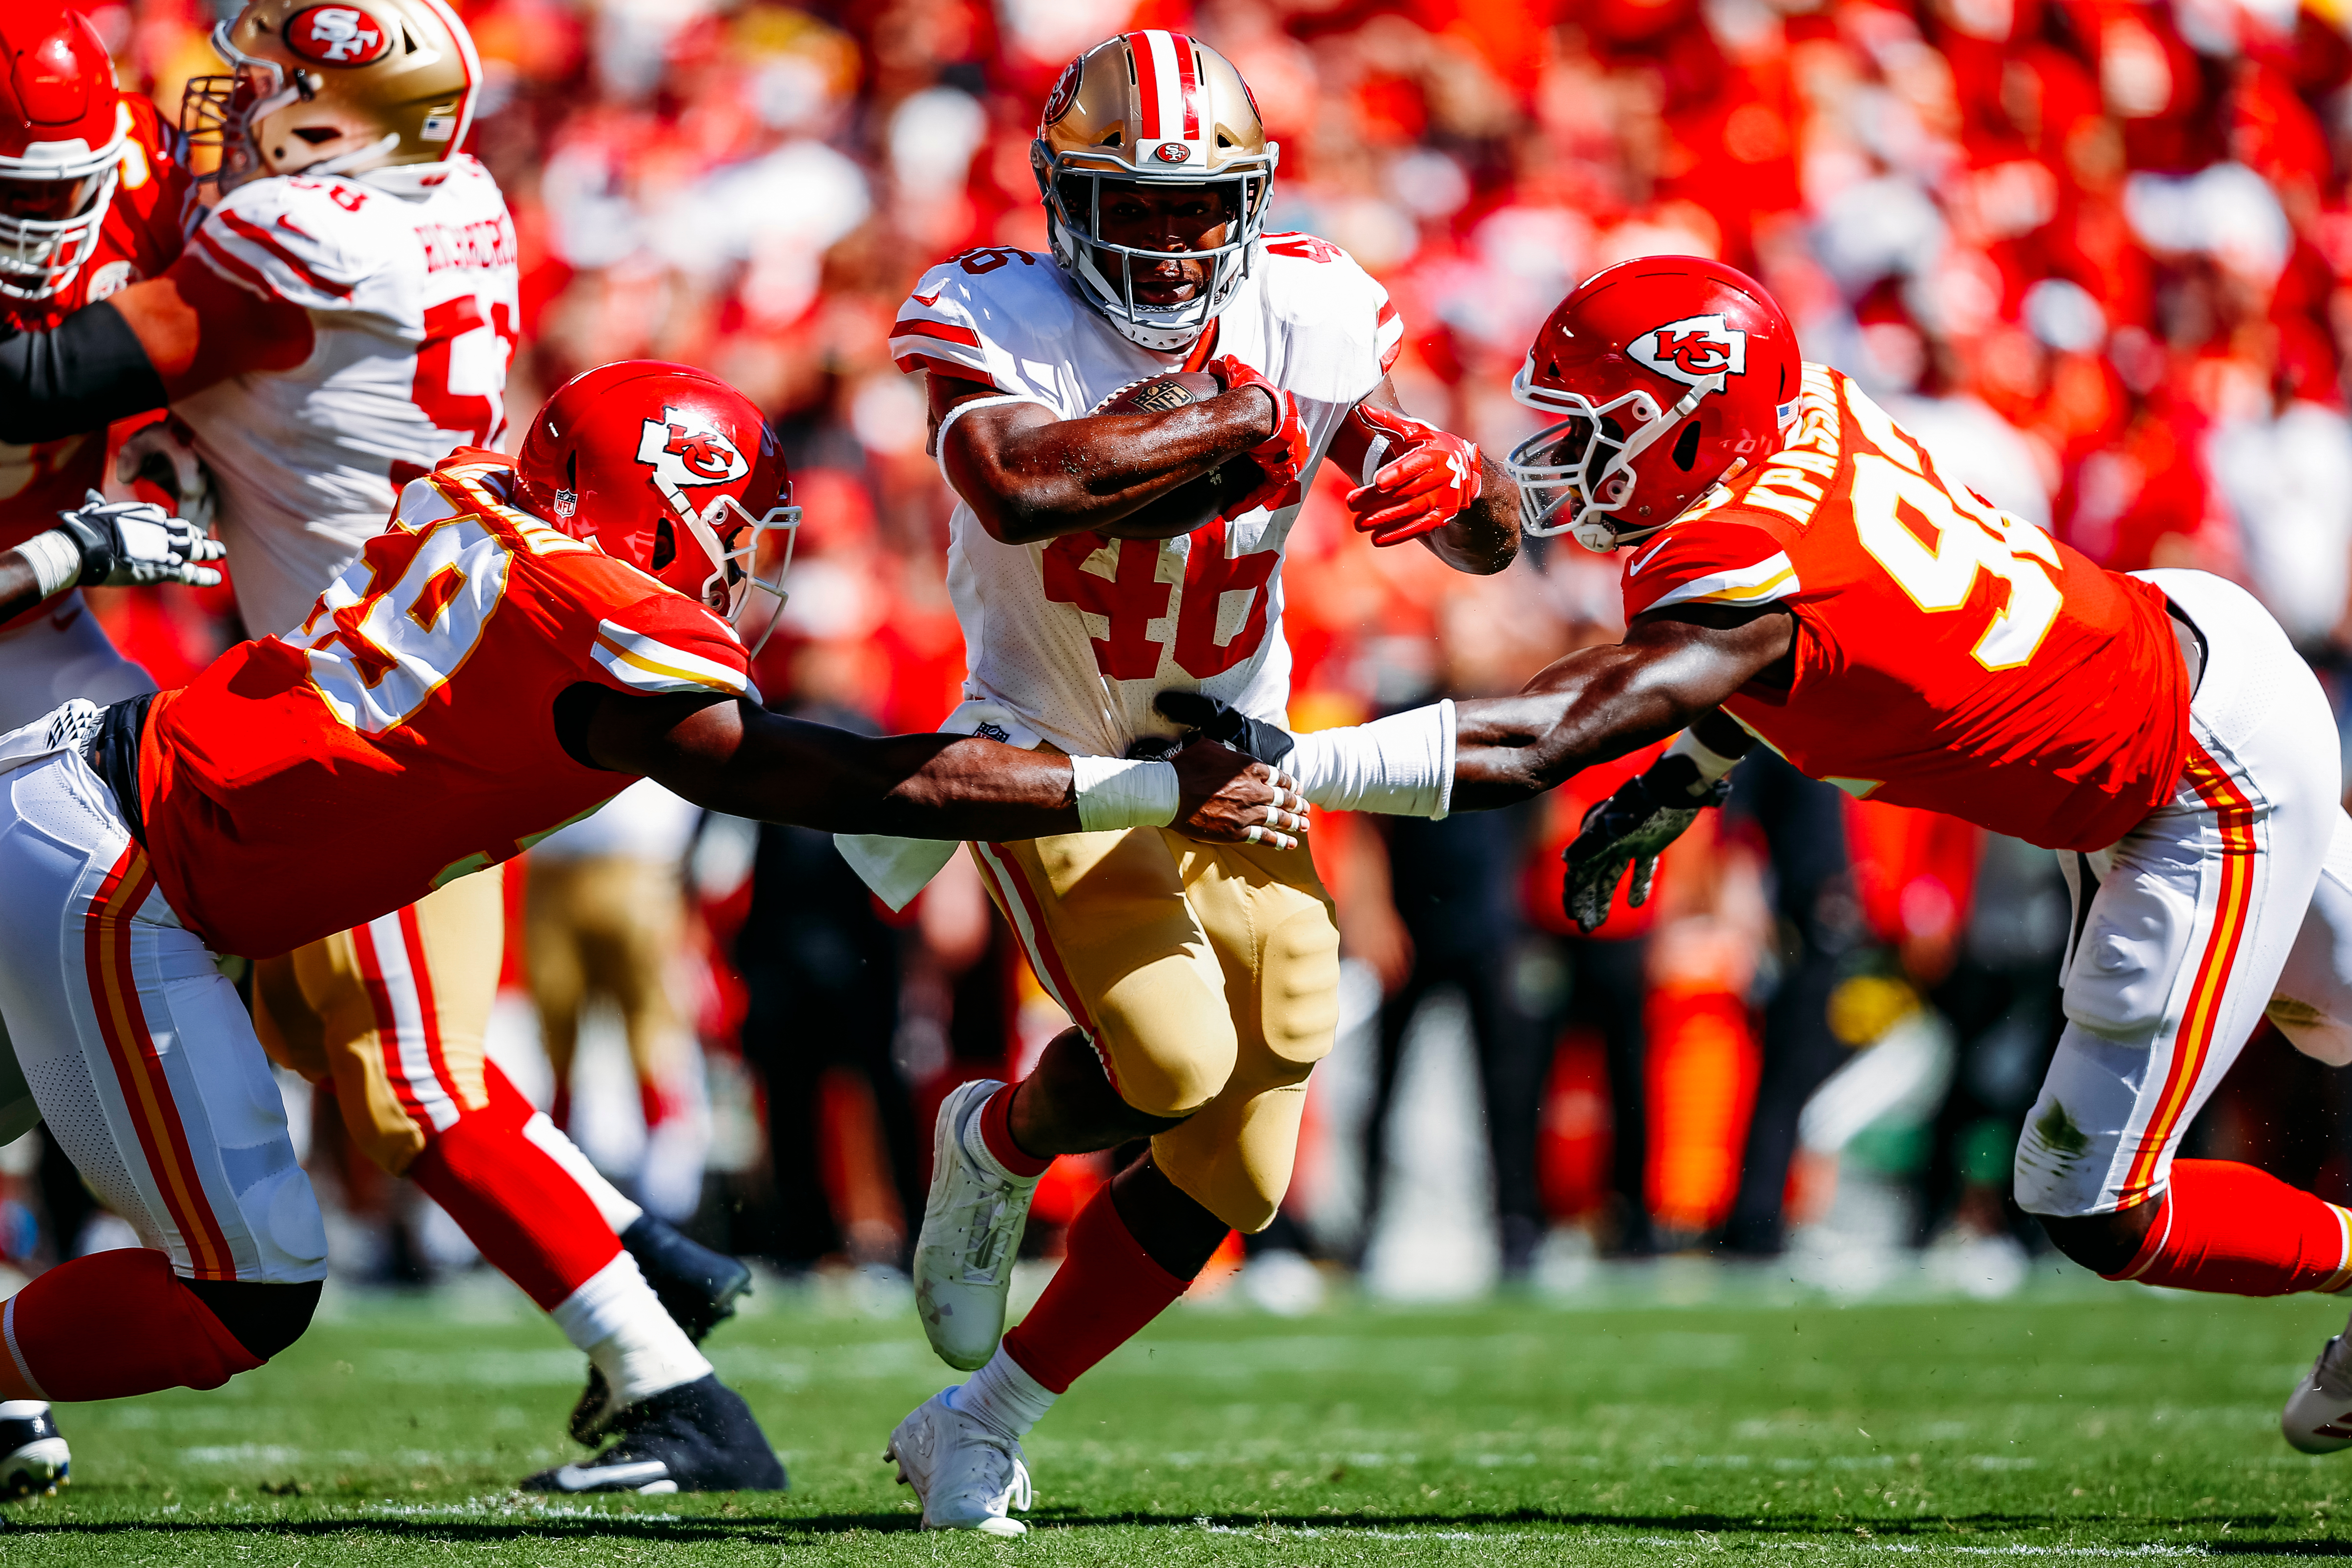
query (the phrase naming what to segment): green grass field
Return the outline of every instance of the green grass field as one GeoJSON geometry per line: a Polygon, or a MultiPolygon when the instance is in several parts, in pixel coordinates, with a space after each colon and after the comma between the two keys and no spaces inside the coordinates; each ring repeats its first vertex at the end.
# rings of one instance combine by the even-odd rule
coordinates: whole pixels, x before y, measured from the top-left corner
{"type": "Polygon", "coordinates": [[[1289,1321],[1237,1310],[1180,1310],[1067,1396],[1028,1447],[1039,1502],[1024,1542],[924,1534],[878,1453],[896,1418],[948,1380],[908,1320],[777,1303],[720,1332],[715,1359],[751,1401],[792,1471],[794,1490],[779,1498],[527,1500],[510,1482],[565,1456],[559,1424],[577,1389],[579,1359],[514,1299],[484,1289],[416,1300],[345,1298],[280,1362],[221,1391],[62,1408],[79,1479],[64,1497],[11,1510],[0,1564],[546,1563],[1142,1563],[1682,1562],[1715,1554],[1802,1552],[1855,1557],[2352,1555],[2352,1457],[2310,1460],[2284,1448],[2273,1424],[2286,1385],[2343,1315],[2336,1301],[2203,1299],[2071,1285],[2008,1303],[1787,1304],[1569,1308],[1530,1300],[1412,1312],[1353,1306],[1289,1321]]]}

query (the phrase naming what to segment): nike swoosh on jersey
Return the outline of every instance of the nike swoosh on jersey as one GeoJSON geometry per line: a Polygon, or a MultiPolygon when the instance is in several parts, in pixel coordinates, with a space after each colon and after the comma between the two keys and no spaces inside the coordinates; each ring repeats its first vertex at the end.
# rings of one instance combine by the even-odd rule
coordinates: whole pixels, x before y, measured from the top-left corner
{"type": "Polygon", "coordinates": [[[1666,547],[1671,540],[1662,540],[1659,543],[1630,563],[1626,569],[1626,577],[1631,578],[1638,575],[1641,570],[1666,547]]]}

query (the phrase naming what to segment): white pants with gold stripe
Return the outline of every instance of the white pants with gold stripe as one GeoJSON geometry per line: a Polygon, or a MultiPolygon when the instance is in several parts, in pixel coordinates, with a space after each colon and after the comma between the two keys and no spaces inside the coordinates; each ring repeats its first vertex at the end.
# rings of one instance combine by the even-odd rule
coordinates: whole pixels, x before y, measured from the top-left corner
{"type": "Polygon", "coordinates": [[[52,1133],[97,1194],[185,1278],[289,1284],[325,1278],[327,1242],[316,1197],[294,1157],[281,1098],[243,1005],[198,938],[183,928],[157,887],[145,853],[128,837],[109,788],[73,751],[58,752],[0,776],[0,1014],[33,1096],[52,1133]]]}
{"type": "Polygon", "coordinates": [[[2074,898],[2074,925],[2063,972],[2065,1031],[2015,1153],[2015,1197],[2027,1212],[2079,1216],[2131,1207],[2162,1194],[2179,1141],[2269,1009],[2295,1043],[2317,1056],[2352,1044],[2352,829],[2340,805],[2339,747],[2332,714],[2318,683],[2274,620],[2242,589],[2200,572],[2146,573],[2205,636],[2206,665],[2192,701],[2189,753],[2174,797],[2105,851],[2059,856],[2074,898]],[[2293,995],[2277,996],[2292,953],[2297,960],[2293,995]],[[2331,858],[2341,863],[2322,893],[2322,871],[2331,858]]]}

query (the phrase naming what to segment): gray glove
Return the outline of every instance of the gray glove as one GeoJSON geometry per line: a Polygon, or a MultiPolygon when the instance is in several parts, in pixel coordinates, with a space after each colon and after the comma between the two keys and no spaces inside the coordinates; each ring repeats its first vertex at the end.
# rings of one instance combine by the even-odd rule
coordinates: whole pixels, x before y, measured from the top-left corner
{"type": "Polygon", "coordinates": [[[1563,910],[1588,935],[1607,919],[1615,890],[1630,864],[1634,875],[1627,902],[1639,908],[1650,895],[1658,855],[1683,834],[1704,808],[1721,805],[1730,793],[1727,776],[1705,785],[1687,756],[1666,756],[1588,810],[1578,837],[1564,849],[1563,910]]]}
{"type": "Polygon", "coordinates": [[[196,453],[191,436],[176,418],[168,417],[142,426],[125,440],[117,457],[116,479],[125,486],[142,479],[173,498],[172,510],[201,531],[208,530],[215,517],[215,493],[212,476],[196,453]]]}
{"type": "Polygon", "coordinates": [[[190,523],[147,501],[109,502],[94,489],[80,508],[58,512],[59,527],[80,549],[83,567],[77,586],[144,586],[166,584],[212,587],[223,581],[219,572],[199,563],[223,559],[226,547],[190,523]]]}

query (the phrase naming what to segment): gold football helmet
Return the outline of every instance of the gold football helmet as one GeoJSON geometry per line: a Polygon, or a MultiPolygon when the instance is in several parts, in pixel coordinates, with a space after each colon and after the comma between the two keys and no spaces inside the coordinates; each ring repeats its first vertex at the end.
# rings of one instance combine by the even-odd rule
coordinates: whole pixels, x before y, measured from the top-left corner
{"type": "Polygon", "coordinates": [[[213,149],[219,162],[210,174],[224,190],[264,175],[351,174],[394,164],[434,163],[451,157],[466,136],[482,72],[470,36],[446,0],[252,0],[234,22],[215,27],[212,44],[231,71],[191,79],[184,93],[180,125],[194,149],[213,149]]]}
{"type": "Polygon", "coordinates": [[[1183,34],[1150,29],[1124,33],[1095,47],[1066,66],[1045,106],[1032,150],[1033,167],[1045,203],[1054,258],[1117,331],[1141,346],[1164,353],[1188,345],[1227,306],[1246,274],[1263,226],[1280,148],[1267,139],[1254,97],[1237,69],[1222,55],[1183,34]],[[1105,183],[1227,188],[1229,219],[1222,244],[1202,252],[1163,252],[1112,244],[1098,237],[1105,183]],[[1137,301],[1134,291],[1135,265],[1171,258],[1212,259],[1209,287],[1191,300],[1162,308],[1137,301]]]}

